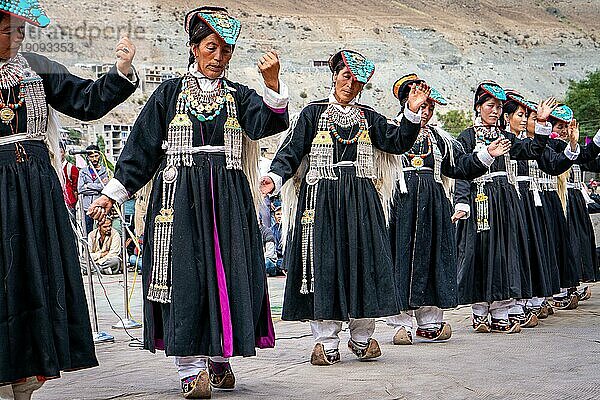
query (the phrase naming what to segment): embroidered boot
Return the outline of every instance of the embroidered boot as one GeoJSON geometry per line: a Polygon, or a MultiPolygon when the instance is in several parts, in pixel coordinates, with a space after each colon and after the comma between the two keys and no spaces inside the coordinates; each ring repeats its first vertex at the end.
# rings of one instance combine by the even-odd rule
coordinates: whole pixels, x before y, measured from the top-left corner
{"type": "Polygon", "coordinates": [[[187,399],[211,399],[211,387],[210,382],[209,375],[207,371],[203,370],[196,376],[192,376],[185,378],[181,380],[182,392],[183,397],[187,399]]]}
{"type": "Polygon", "coordinates": [[[357,357],[360,361],[364,361],[376,358],[381,356],[381,351],[378,343],[375,339],[371,338],[365,343],[357,342],[352,339],[348,340],[348,347],[357,357]]]}
{"type": "Polygon", "coordinates": [[[507,333],[505,334],[520,333],[521,331],[521,327],[519,323],[520,322],[512,321],[509,319],[498,319],[492,318],[491,327],[491,331],[497,333],[507,333]]]}
{"type": "Polygon", "coordinates": [[[472,319],[472,325],[474,330],[478,333],[490,333],[491,329],[488,318],[488,315],[484,316],[480,316],[473,314],[472,319]]]}
{"type": "Polygon", "coordinates": [[[450,324],[442,322],[439,328],[425,329],[417,328],[416,335],[420,338],[426,341],[431,342],[439,342],[448,340],[452,335],[452,330],[450,324]]]}
{"type": "Polygon", "coordinates": [[[317,343],[315,346],[311,355],[311,365],[323,366],[332,365],[336,363],[340,362],[340,354],[338,349],[330,350],[325,350],[321,343],[317,343]]]}
{"type": "Polygon", "coordinates": [[[229,362],[214,362],[209,359],[208,364],[208,369],[211,387],[215,388],[227,390],[231,390],[235,388],[235,377],[229,362]]]}
{"type": "Polygon", "coordinates": [[[409,345],[413,344],[412,334],[410,330],[406,330],[405,326],[397,330],[393,338],[393,344],[396,345],[409,345]]]}

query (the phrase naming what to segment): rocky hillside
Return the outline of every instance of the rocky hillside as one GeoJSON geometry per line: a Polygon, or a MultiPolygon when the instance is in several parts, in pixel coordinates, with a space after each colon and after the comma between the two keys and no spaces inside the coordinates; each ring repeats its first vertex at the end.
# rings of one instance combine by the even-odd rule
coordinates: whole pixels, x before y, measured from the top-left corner
{"type": "MultiPolygon", "coordinates": [[[[283,78],[292,90],[292,109],[297,110],[309,100],[327,96],[331,75],[326,67],[313,67],[313,61],[327,60],[330,54],[342,48],[354,49],[375,60],[377,68],[371,84],[360,101],[374,106],[388,115],[394,114],[396,105],[390,91],[392,83],[404,73],[416,72],[442,91],[452,103],[447,109],[470,108],[473,87],[481,79],[493,79],[505,86],[518,89],[533,99],[551,95],[562,96],[570,79],[579,79],[600,66],[600,1],[533,1],[499,0],[493,1],[443,0],[435,2],[411,0],[337,1],[292,1],[288,0],[236,1],[219,1],[243,22],[242,34],[231,65],[230,78],[258,87],[259,77],[255,63],[262,52],[274,47],[280,54],[283,65],[283,78]]],[[[185,68],[187,60],[186,36],[181,22],[191,2],[174,0],[168,2],[139,0],[135,2],[75,0],[68,2],[45,2],[54,24],[42,32],[35,32],[31,41],[72,43],[73,52],[43,53],[72,66],[77,63],[110,62],[116,38],[115,27],[128,31],[138,46],[137,65],[166,64],[185,68]]],[[[117,118],[127,122],[138,112],[145,95],[139,93],[129,106],[120,107],[117,118]]]]}

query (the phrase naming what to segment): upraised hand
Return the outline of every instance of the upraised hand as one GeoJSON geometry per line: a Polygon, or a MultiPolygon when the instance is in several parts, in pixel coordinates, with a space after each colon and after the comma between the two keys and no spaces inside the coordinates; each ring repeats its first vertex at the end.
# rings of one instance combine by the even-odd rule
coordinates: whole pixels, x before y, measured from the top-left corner
{"type": "Polygon", "coordinates": [[[424,82],[412,84],[411,89],[408,96],[408,108],[413,112],[417,114],[422,104],[427,101],[431,93],[431,88],[424,82]]]}
{"type": "Polygon", "coordinates": [[[488,145],[487,150],[490,155],[494,158],[506,154],[510,149],[512,144],[511,144],[510,140],[503,138],[498,138],[493,142],[488,145]]]}
{"type": "Polygon", "coordinates": [[[272,50],[261,56],[258,62],[258,67],[260,72],[263,77],[266,86],[270,89],[274,91],[279,93],[279,81],[280,63],[278,54],[273,50],[272,50]]]}
{"type": "Polygon", "coordinates": [[[539,103],[537,111],[537,122],[541,124],[545,124],[553,110],[559,105],[555,97],[551,97],[539,103]]]}
{"type": "Polygon", "coordinates": [[[118,43],[115,50],[117,61],[116,65],[119,71],[123,74],[127,76],[132,73],[132,64],[134,57],[136,53],[136,46],[132,43],[128,37],[123,37],[118,43]]]}
{"type": "Polygon", "coordinates": [[[579,124],[576,119],[573,119],[570,123],[567,130],[568,132],[568,138],[572,149],[574,152],[576,148],[580,137],[579,124]]]}

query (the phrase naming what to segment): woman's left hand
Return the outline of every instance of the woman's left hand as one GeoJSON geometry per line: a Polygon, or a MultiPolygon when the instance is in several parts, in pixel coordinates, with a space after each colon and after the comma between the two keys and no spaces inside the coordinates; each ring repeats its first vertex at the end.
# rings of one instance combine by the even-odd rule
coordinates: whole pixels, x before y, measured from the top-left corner
{"type": "Polygon", "coordinates": [[[133,73],[132,68],[132,64],[136,51],[136,47],[127,37],[123,37],[118,43],[115,50],[116,54],[117,61],[116,66],[119,71],[126,76],[128,76],[133,73]]]}
{"type": "Polygon", "coordinates": [[[490,144],[487,148],[488,153],[494,158],[505,154],[509,151],[511,147],[511,143],[510,140],[506,139],[496,139],[495,141],[490,144]]]}
{"type": "Polygon", "coordinates": [[[576,119],[573,119],[570,123],[568,127],[568,136],[572,151],[575,151],[580,137],[579,124],[576,119]]]}
{"type": "Polygon", "coordinates": [[[431,93],[431,88],[424,82],[412,84],[411,88],[409,93],[407,106],[413,113],[418,113],[420,108],[428,99],[431,93]]]}
{"type": "Polygon", "coordinates": [[[266,86],[270,89],[278,93],[279,93],[279,81],[280,63],[278,55],[273,49],[260,58],[258,62],[258,67],[260,72],[263,77],[266,86]]]}

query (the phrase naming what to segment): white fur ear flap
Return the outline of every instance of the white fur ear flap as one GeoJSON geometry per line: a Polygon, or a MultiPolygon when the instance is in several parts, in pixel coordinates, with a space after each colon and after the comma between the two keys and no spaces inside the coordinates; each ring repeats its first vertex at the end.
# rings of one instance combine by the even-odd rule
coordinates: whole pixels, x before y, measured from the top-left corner
{"type": "Polygon", "coordinates": [[[399,188],[400,192],[404,194],[408,193],[407,186],[403,169],[400,167],[398,174],[398,180],[399,188]]]}
{"type": "Polygon", "coordinates": [[[542,207],[542,204],[540,195],[538,190],[533,190],[534,205],[537,207],[542,207]]]}
{"type": "Polygon", "coordinates": [[[46,135],[44,140],[49,152],[51,163],[56,171],[64,191],[66,180],[62,166],[62,161],[60,155],[60,124],[58,114],[52,107],[48,107],[48,123],[46,135]]]}

